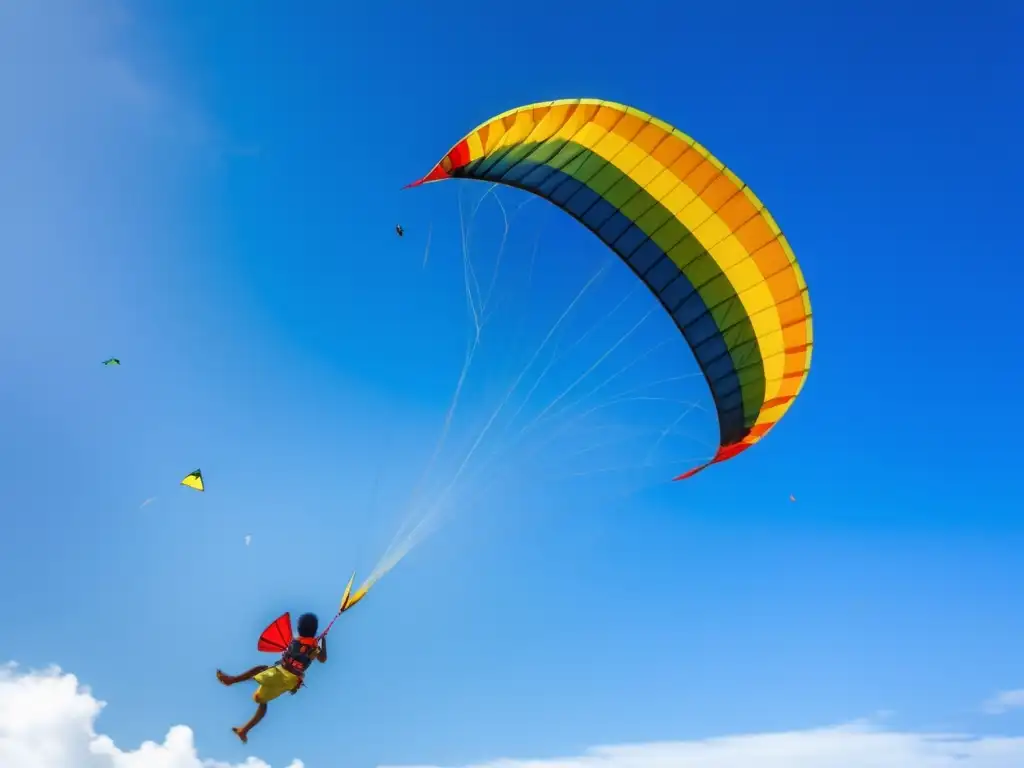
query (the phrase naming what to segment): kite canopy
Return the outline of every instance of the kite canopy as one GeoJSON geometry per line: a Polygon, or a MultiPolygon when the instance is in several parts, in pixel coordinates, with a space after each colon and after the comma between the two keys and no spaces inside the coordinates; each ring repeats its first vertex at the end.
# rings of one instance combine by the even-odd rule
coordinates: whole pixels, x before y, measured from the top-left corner
{"type": "Polygon", "coordinates": [[[103,365],[108,366],[120,366],[121,364],[120,360],[116,358],[110,358],[102,362],[103,365]]]}
{"type": "Polygon", "coordinates": [[[205,491],[205,486],[202,474],[200,469],[196,469],[185,477],[180,484],[198,491],[203,492],[205,491]]]}
{"type": "Polygon", "coordinates": [[[545,198],[573,216],[609,246],[651,290],[683,333],[712,391],[719,423],[720,445],[711,461],[676,478],[680,480],[736,455],[758,442],[784,415],[804,385],[810,365],[813,338],[808,288],[787,240],[764,205],[737,176],[690,137],[658,119],[628,106],[594,99],[571,99],[533,104],[508,111],[479,126],[457,143],[425,177],[409,186],[451,178],[483,180],[523,189],[545,198]]]}

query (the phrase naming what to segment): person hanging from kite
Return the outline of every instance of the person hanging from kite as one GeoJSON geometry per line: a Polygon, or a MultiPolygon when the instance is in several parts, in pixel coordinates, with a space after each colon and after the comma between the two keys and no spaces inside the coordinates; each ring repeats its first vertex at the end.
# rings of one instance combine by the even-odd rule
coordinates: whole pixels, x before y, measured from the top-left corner
{"type": "Polygon", "coordinates": [[[311,612],[301,615],[296,623],[297,637],[293,634],[290,613],[284,613],[264,630],[257,644],[257,651],[282,654],[280,659],[274,666],[258,665],[237,676],[226,675],[220,668],[216,672],[217,680],[227,687],[252,679],[259,685],[252,698],[257,704],[257,711],[244,726],[231,728],[243,743],[247,743],[248,734],[265,716],[270,702],[287,693],[294,695],[303,686],[305,675],[314,660],[327,663],[327,634],[341,615],[362,600],[377,579],[372,576],[353,594],[352,589],[355,576],[354,572],[346,587],[337,613],[321,634],[317,635],[319,624],[317,616],[311,612]]]}
{"type": "Polygon", "coordinates": [[[295,694],[303,684],[305,675],[314,660],[326,664],[328,656],[326,634],[317,638],[318,618],[314,613],[306,613],[300,616],[297,622],[298,637],[293,636],[290,614],[286,612],[266,628],[258,641],[258,650],[266,652],[282,652],[280,661],[272,666],[258,665],[237,676],[231,676],[218,669],[216,673],[217,679],[226,686],[254,679],[258,685],[253,697],[258,706],[255,714],[244,726],[231,728],[243,743],[247,743],[248,732],[265,717],[269,703],[285,693],[295,694]]]}

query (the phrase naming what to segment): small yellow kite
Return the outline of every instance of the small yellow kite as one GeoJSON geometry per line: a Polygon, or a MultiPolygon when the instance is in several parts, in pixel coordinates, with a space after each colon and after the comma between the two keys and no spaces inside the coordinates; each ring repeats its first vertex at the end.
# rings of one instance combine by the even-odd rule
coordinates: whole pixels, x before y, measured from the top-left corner
{"type": "Polygon", "coordinates": [[[197,469],[190,473],[182,480],[180,484],[198,491],[203,492],[205,491],[205,486],[201,470],[197,468],[197,469]]]}

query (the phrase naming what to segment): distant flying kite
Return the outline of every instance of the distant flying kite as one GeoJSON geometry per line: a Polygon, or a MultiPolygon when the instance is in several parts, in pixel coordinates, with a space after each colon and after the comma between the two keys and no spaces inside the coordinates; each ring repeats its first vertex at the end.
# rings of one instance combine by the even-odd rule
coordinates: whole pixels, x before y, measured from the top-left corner
{"type": "Polygon", "coordinates": [[[110,358],[102,362],[102,365],[107,366],[119,366],[122,364],[118,358],[110,358]]]}
{"type": "Polygon", "coordinates": [[[185,477],[180,484],[198,491],[203,492],[205,491],[205,486],[203,477],[200,469],[196,469],[185,477]]]}

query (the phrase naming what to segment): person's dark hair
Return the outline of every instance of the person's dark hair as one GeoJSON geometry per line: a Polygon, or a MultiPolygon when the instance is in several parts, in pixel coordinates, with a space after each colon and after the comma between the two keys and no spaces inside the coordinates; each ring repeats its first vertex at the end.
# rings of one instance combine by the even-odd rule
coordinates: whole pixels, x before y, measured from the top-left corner
{"type": "Polygon", "coordinates": [[[316,615],[312,613],[305,613],[298,618],[297,622],[298,634],[302,637],[314,637],[318,630],[318,619],[316,615]]]}

